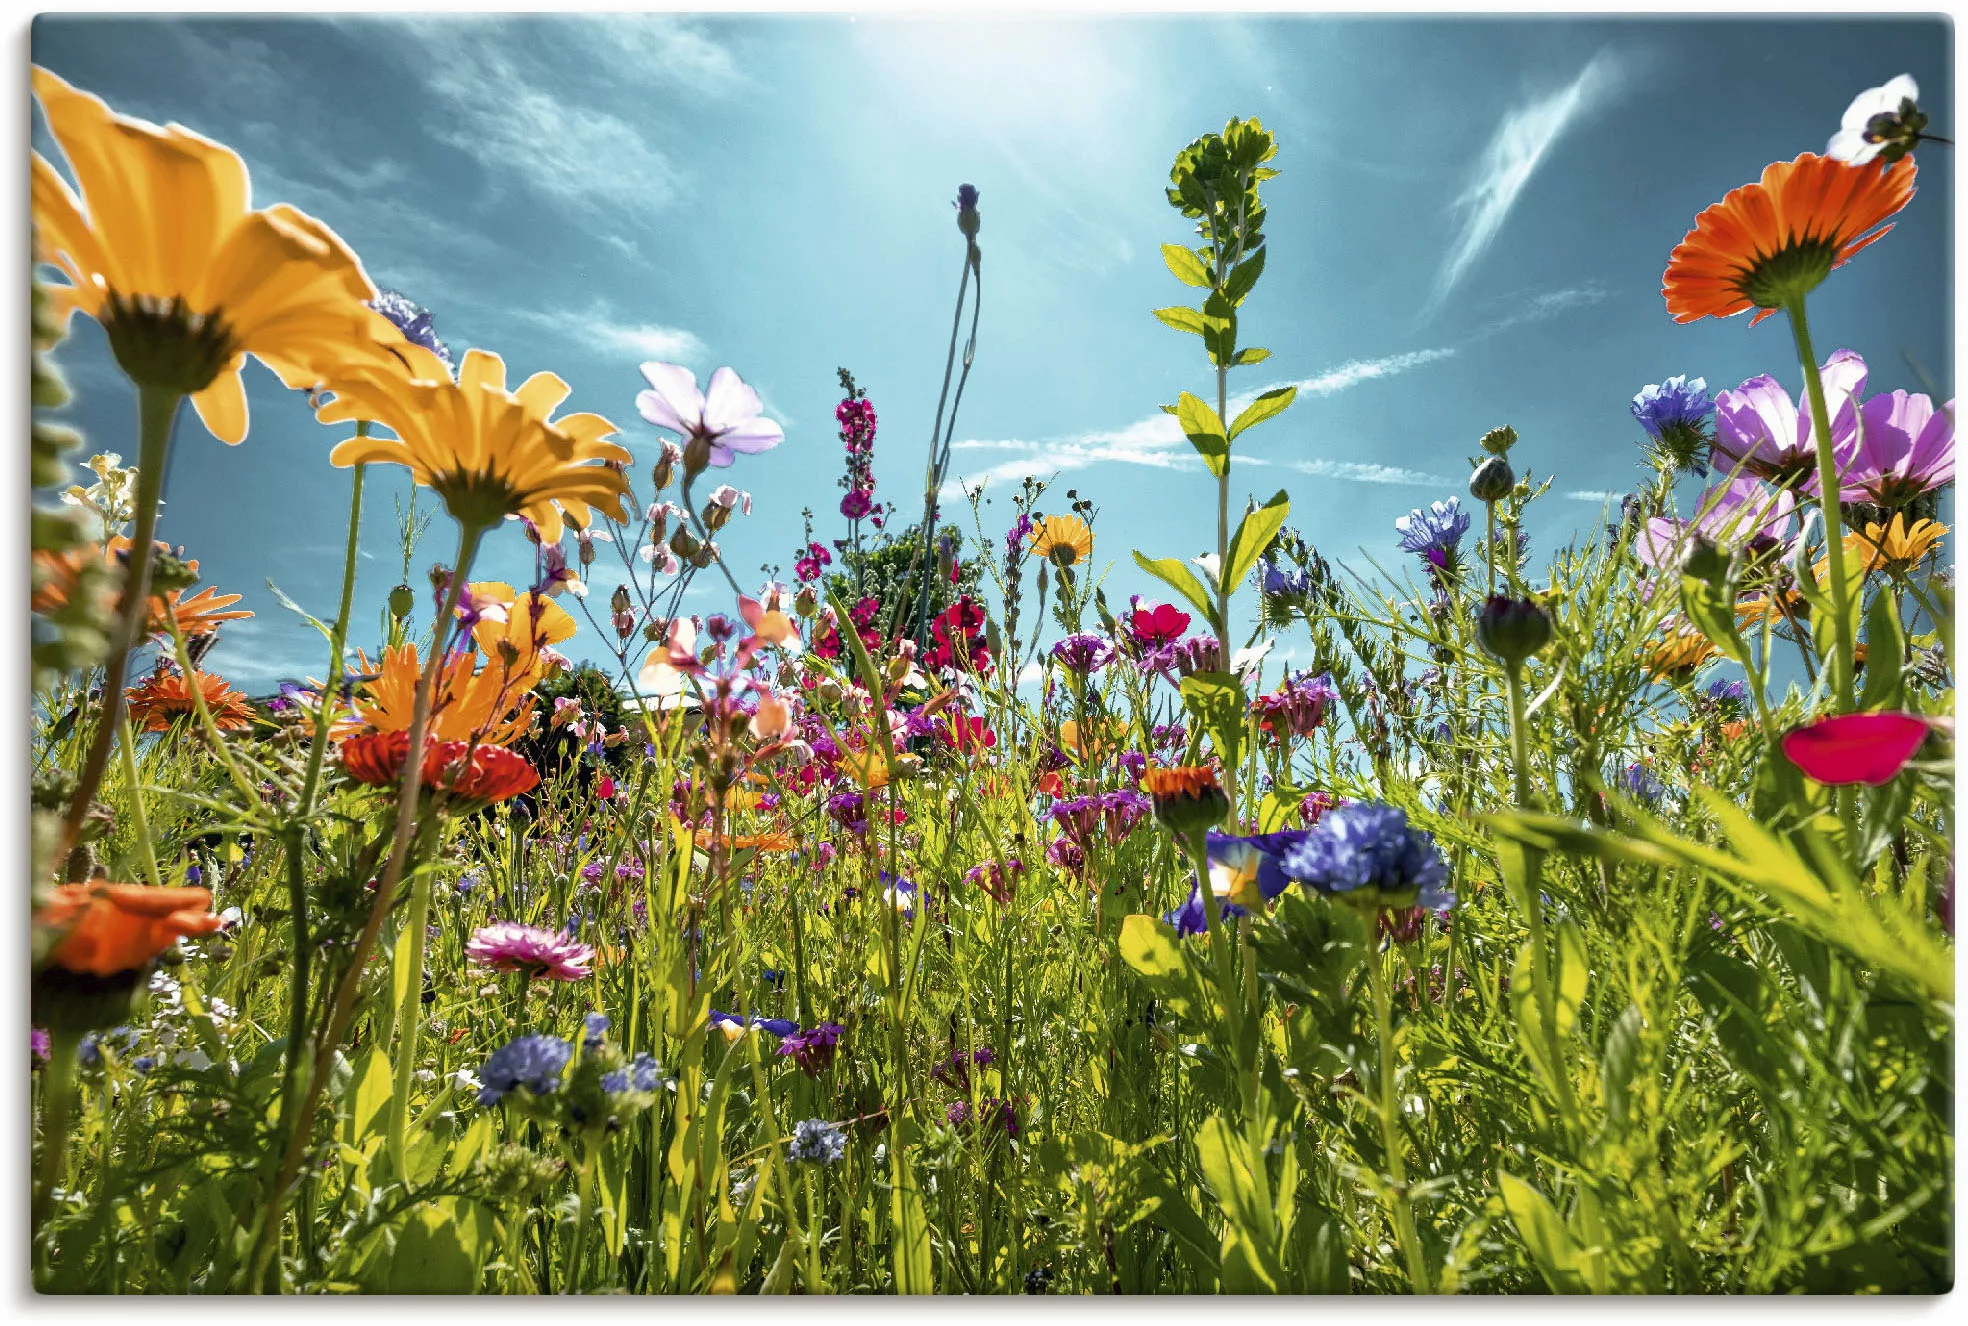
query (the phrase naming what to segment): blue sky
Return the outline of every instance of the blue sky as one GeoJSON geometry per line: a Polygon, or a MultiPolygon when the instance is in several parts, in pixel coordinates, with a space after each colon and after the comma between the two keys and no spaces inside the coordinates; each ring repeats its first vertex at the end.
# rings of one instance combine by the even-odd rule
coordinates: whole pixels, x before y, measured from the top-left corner
{"type": "MultiPolygon", "coordinates": [[[[1107,594],[1164,597],[1127,553],[1188,557],[1215,546],[1210,482],[1155,406],[1211,384],[1197,339],[1162,328],[1149,311],[1183,299],[1158,250],[1190,233],[1162,194],[1173,153],[1233,115],[1259,117],[1278,137],[1265,279],[1244,310],[1244,341],[1271,347],[1271,362],[1233,375],[1233,391],[1300,383],[1299,404],[1238,444],[1236,495],[1291,491],[1293,525],[1337,561],[1395,563],[1394,518],[1463,488],[1478,436],[1505,421],[1520,432],[1517,467],[1558,478],[1528,524],[1543,549],[1599,522],[1605,494],[1633,486],[1641,459],[1626,403],[1640,386],[1683,371],[1723,388],[1765,371],[1798,385],[1785,321],[1672,324],[1658,294],[1665,260],[1698,211],[1775,160],[1822,149],[1854,93],[1911,72],[1938,133],[1953,134],[1951,32],[1944,21],[1142,18],[1067,20],[762,17],[690,20],[617,16],[589,19],[47,19],[34,25],[33,58],[124,112],[188,125],[240,151],[261,204],[285,200],[326,220],[354,246],[374,279],[432,308],[448,342],[497,350],[515,375],[553,369],[645,459],[661,436],[635,414],[641,360],[736,367],[786,427],[786,444],[721,475],[756,499],[721,541],[742,584],[768,561],[789,567],[809,503],[823,539],[839,534],[835,366],[849,366],[877,405],[879,495],[916,510],[962,250],[950,203],[960,182],[980,188],[986,290],[976,366],[963,405],[952,475],[993,478],[985,532],[1002,532],[1019,474],[1052,475],[1101,504],[1095,563],[1112,563],[1107,594]]],[[[260,616],[227,629],[211,665],[254,689],[321,667],[319,637],[275,602],[265,580],[325,616],[337,595],[349,478],[325,459],[339,437],[253,367],[251,437],[229,449],[183,418],[160,531],[260,616]]],[[[1933,387],[1953,395],[1951,153],[1922,151],[1919,194],[1898,226],[1812,298],[1820,352],[1850,345],[1872,363],[1871,391],[1933,387]]],[[[134,404],[93,325],[80,320],[60,354],[90,448],[133,455],[134,404]]],[[[364,643],[400,570],[389,474],[369,486],[355,627],[364,643]]],[[[492,541],[474,574],[524,581],[531,552],[515,530],[492,541]]],[[[440,525],[418,551],[413,581],[450,550],[440,525]]],[[[706,584],[693,609],[729,608],[706,584]]]]}

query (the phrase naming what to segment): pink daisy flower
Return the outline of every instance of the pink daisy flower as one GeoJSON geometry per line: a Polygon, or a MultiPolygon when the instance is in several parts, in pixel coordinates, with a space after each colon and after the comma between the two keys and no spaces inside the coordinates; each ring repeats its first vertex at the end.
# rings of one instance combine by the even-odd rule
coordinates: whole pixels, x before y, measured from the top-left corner
{"type": "Polygon", "coordinates": [[[591,946],[577,942],[569,933],[546,930],[513,922],[494,922],[478,929],[466,944],[467,957],[475,964],[501,971],[521,972],[531,979],[547,979],[570,982],[588,978],[594,953],[591,946]]]}

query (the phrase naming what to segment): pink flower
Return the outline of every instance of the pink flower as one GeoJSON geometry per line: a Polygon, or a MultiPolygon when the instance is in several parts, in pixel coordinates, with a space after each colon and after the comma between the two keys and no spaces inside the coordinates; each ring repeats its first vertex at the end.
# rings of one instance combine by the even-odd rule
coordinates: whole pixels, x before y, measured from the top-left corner
{"type": "Polygon", "coordinates": [[[547,979],[570,982],[588,978],[594,954],[592,947],[575,941],[570,933],[546,930],[513,922],[494,922],[478,929],[467,943],[466,954],[470,962],[497,970],[523,973],[529,979],[547,979]]]}
{"type": "Polygon", "coordinates": [[[639,393],[635,401],[644,420],[685,437],[684,461],[687,474],[704,464],[728,468],[737,454],[758,454],[776,447],[785,437],[779,424],[763,416],[763,407],[756,391],[744,384],[732,368],[720,367],[711,377],[707,391],[699,392],[693,372],[683,366],[650,361],[639,368],[652,389],[639,393]]]}
{"type": "Polygon", "coordinates": [[[1897,508],[1954,480],[1952,399],[1937,410],[1928,396],[1896,391],[1875,396],[1861,404],[1857,454],[1841,471],[1841,499],[1850,502],[1864,501],[1897,508]]]}
{"type": "Polygon", "coordinates": [[[1785,755],[1814,782],[1835,786],[1861,783],[1881,787],[1899,774],[1910,762],[1928,734],[1929,723],[1917,715],[1901,712],[1881,712],[1830,717],[1786,734],[1781,741],[1785,755]]]}
{"type": "MultiPolygon", "coordinates": [[[[1781,484],[1797,479],[1797,491],[1816,493],[1814,424],[1807,402],[1800,408],[1773,376],[1761,375],[1717,395],[1716,433],[1712,451],[1715,465],[1726,475],[1740,467],[1746,473],[1781,484]]],[[[1830,355],[1821,372],[1828,408],[1832,411],[1831,438],[1836,467],[1842,471],[1856,452],[1858,398],[1866,383],[1869,371],[1861,355],[1843,348],[1830,355]]]]}

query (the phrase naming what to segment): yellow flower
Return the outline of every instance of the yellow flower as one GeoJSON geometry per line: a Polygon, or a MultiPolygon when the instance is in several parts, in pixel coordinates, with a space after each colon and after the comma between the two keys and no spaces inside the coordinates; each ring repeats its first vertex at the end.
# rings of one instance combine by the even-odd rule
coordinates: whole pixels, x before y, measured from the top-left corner
{"type": "Polygon", "coordinates": [[[1719,656],[1719,651],[1707,637],[1696,632],[1682,630],[1654,643],[1650,650],[1648,662],[1650,670],[1657,679],[1666,680],[1685,678],[1709,661],[1719,656]]]}
{"type": "Polygon", "coordinates": [[[1927,558],[1948,533],[1947,527],[1931,519],[1919,519],[1909,528],[1902,513],[1895,513],[1889,525],[1868,523],[1863,534],[1854,532],[1846,536],[1847,552],[1864,557],[1867,571],[1885,570],[1896,575],[1911,570],[1927,558]]]}
{"type": "Polygon", "coordinates": [[[1034,554],[1063,567],[1069,567],[1090,557],[1093,545],[1093,536],[1087,524],[1077,516],[1045,516],[1034,524],[1030,537],[1034,554]]]}
{"type": "Polygon", "coordinates": [[[557,542],[563,531],[562,510],[579,528],[589,525],[595,506],[623,521],[627,477],[616,467],[630,461],[629,451],[604,439],[616,430],[606,418],[592,414],[550,415],[569,393],[568,385],[551,373],[536,373],[512,393],[505,389],[505,365],[497,355],[479,349],[467,350],[454,383],[435,356],[412,346],[401,355],[404,367],[365,366],[336,381],[336,396],[317,413],[322,422],[365,420],[388,426],[396,437],[354,437],[338,445],[329,456],[335,466],[385,462],[409,466],[416,481],[437,491],[461,525],[486,529],[508,515],[523,515],[536,526],[543,541],[557,542]]]}
{"type": "Polygon", "coordinates": [[[1809,608],[1801,592],[1795,589],[1788,589],[1779,593],[1761,592],[1743,596],[1737,603],[1736,612],[1739,629],[1746,630],[1768,623],[1779,627],[1805,620],[1809,615],[1809,608]]]}
{"type": "Polygon", "coordinates": [[[547,673],[542,652],[569,639],[578,629],[573,617],[549,598],[530,591],[518,595],[511,586],[497,582],[472,582],[468,587],[476,603],[494,602],[504,606],[504,621],[486,615],[473,628],[474,640],[494,666],[504,668],[517,689],[529,690],[547,673]]]}
{"type": "Polygon", "coordinates": [[[31,70],[33,90],[80,187],[80,197],[38,152],[31,156],[31,199],[36,261],[59,268],[70,284],[50,284],[52,313],[61,326],[78,309],[101,323],[120,366],[138,384],[187,394],[213,435],[236,444],[247,434],[247,402],[239,371],[250,352],[292,388],[313,389],[351,361],[377,363],[402,337],[365,304],[377,294],[355,255],[328,226],[284,204],[251,211],[246,167],[234,152],[178,125],[160,127],[113,113],[104,102],[37,66],[31,70]]]}
{"type": "MultiPolygon", "coordinates": [[[[474,671],[475,655],[469,650],[454,655],[444,663],[435,685],[428,730],[434,740],[475,741],[486,744],[505,746],[529,730],[534,703],[528,689],[497,664],[474,671]]],[[[386,650],[379,675],[366,683],[354,706],[363,721],[378,732],[408,731],[414,710],[416,690],[422,674],[415,644],[386,650]]],[[[371,668],[365,654],[359,658],[364,673],[371,668]]]]}

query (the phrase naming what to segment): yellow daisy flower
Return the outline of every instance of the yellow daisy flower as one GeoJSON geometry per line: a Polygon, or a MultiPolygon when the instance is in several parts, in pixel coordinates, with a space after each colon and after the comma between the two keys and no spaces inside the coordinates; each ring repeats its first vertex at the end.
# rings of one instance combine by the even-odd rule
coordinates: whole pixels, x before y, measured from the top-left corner
{"type": "Polygon", "coordinates": [[[1033,553],[1063,567],[1070,567],[1090,557],[1093,545],[1091,529],[1079,517],[1071,515],[1044,517],[1035,522],[1030,537],[1033,553]]]}

